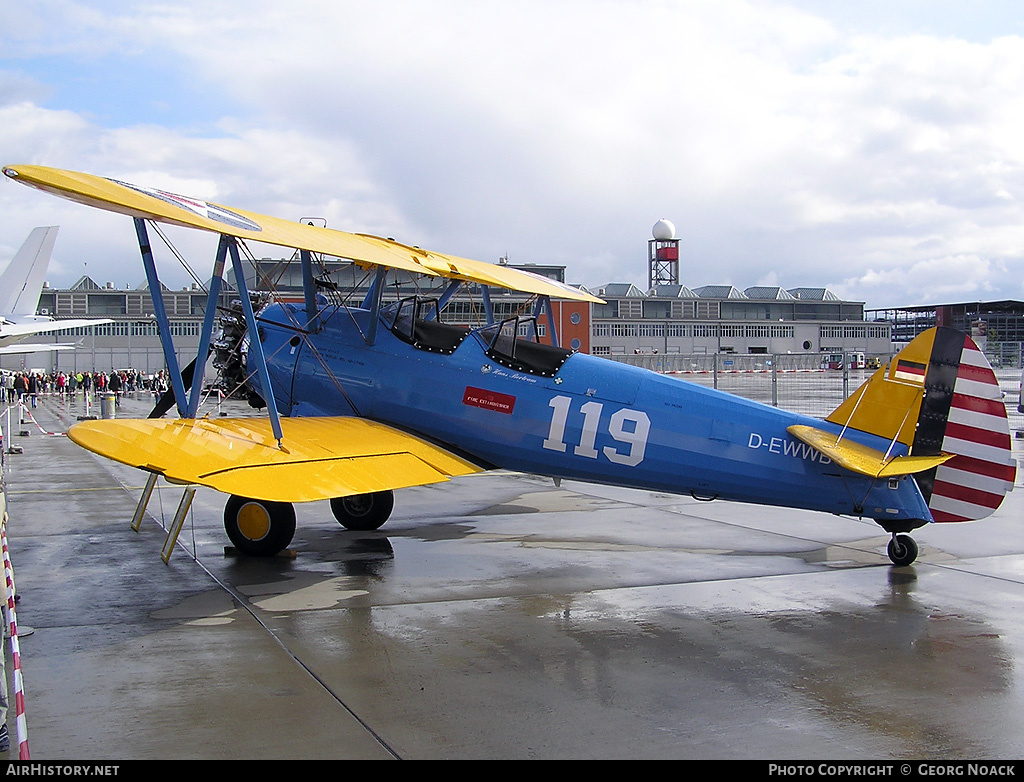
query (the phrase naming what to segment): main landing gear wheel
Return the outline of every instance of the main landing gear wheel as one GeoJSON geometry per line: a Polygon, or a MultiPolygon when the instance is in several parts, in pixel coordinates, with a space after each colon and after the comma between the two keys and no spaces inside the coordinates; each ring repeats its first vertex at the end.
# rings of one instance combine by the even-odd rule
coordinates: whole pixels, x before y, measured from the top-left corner
{"type": "Polygon", "coordinates": [[[911,564],[916,560],[919,551],[918,546],[914,538],[906,534],[894,534],[888,544],[887,553],[893,564],[897,566],[906,566],[911,564]]]}
{"type": "Polygon", "coordinates": [[[224,523],[227,534],[236,549],[245,555],[262,556],[273,556],[286,548],[293,538],[296,526],[296,518],[294,508],[290,503],[258,500],[232,495],[224,507],[224,523]]]}
{"type": "Polygon", "coordinates": [[[349,496],[330,499],[330,505],[333,513],[338,522],[348,529],[359,531],[369,531],[376,530],[386,522],[394,508],[394,496],[391,490],[349,496]]]}

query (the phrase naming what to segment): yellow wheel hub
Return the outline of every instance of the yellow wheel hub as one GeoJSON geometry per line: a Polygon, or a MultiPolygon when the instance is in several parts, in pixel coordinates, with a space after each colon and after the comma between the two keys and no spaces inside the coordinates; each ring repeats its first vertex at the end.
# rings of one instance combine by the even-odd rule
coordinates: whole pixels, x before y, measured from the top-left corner
{"type": "Polygon", "coordinates": [[[270,517],[265,507],[257,503],[247,503],[238,511],[237,520],[237,526],[242,535],[253,541],[261,540],[269,534],[271,527],[270,517]]]}

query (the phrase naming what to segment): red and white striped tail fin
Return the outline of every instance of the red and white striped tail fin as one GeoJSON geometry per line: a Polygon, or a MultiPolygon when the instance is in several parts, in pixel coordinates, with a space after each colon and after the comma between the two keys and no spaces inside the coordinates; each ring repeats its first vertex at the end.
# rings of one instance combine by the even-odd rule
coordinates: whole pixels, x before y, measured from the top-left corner
{"type": "MultiPolygon", "coordinates": [[[[951,369],[957,367],[952,389],[938,387],[943,378],[939,372],[933,383],[931,377],[925,383],[927,392],[949,396],[949,404],[941,439],[941,452],[955,454],[953,458],[936,468],[931,486],[920,480],[935,522],[969,521],[988,517],[999,507],[1006,493],[1013,489],[1017,464],[1012,456],[1009,425],[997,378],[983,353],[969,336],[946,329],[939,330],[947,333],[945,341],[937,335],[932,358],[945,347],[946,381],[950,380],[951,369]]],[[[924,420],[919,420],[919,427],[927,426],[924,420]]]]}
{"type": "Polygon", "coordinates": [[[943,522],[966,521],[984,518],[994,513],[1014,484],[1017,465],[1012,455],[1009,423],[996,376],[977,344],[961,331],[946,327],[933,327],[915,337],[886,366],[876,371],[861,387],[826,418],[831,422],[872,434],[907,447],[912,457],[953,456],[938,466],[915,472],[913,476],[931,513],[931,520],[943,522]]]}

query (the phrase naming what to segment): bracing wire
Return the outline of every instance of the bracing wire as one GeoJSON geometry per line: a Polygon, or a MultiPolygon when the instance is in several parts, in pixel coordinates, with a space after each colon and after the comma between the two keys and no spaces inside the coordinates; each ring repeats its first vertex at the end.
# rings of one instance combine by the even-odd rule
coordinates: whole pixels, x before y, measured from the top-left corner
{"type": "Polygon", "coordinates": [[[198,284],[204,293],[208,293],[208,289],[205,283],[201,280],[181,253],[177,249],[164,232],[156,221],[148,221],[150,226],[152,226],[163,241],[166,246],[192,278],[195,283],[198,284]]]}
{"type": "MultiPolygon", "coordinates": [[[[252,268],[257,289],[262,288],[273,298],[281,299],[279,283],[286,270],[288,261],[279,262],[268,274],[263,272],[246,242],[238,237],[235,242],[241,249],[241,254],[252,268]]],[[[354,413],[358,414],[357,408],[341,382],[333,372],[310,338],[310,334],[303,325],[298,322],[290,308],[284,306],[282,309],[296,333],[304,342],[308,350],[334,386],[350,406],[354,413]]],[[[339,309],[344,309],[365,340],[350,306],[350,300],[357,288],[369,280],[371,273],[370,269],[365,269],[361,280],[349,290],[339,304],[328,310],[318,311],[316,316],[323,318],[322,323],[327,324],[339,309]]],[[[202,281],[185,258],[155,221],[148,221],[155,229],[166,246],[202,291],[208,294],[208,285],[202,281]]],[[[251,371],[242,382],[228,392],[229,396],[239,390],[255,376],[251,371]]],[[[411,283],[417,296],[422,290],[419,279],[413,277],[404,284],[411,283]]],[[[400,287],[403,283],[395,276],[393,283],[396,297],[401,298],[400,287]]],[[[326,274],[326,267],[320,254],[313,254],[322,272],[326,274]]],[[[479,320],[479,312],[471,299],[473,313],[479,320]]],[[[288,343],[283,343],[270,357],[275,355],[288,343]]],[[[518,312],[523,312],[527,302],[519,305],[518,312]]]]}

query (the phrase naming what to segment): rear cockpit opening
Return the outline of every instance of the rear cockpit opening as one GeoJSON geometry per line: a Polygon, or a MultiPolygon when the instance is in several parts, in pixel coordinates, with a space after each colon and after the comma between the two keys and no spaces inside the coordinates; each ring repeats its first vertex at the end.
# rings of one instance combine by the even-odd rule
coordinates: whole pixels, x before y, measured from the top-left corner
{"type": "Polygon", "coordinates": [[[537,342],[538,331],[536,318],[532,316],[517,316],[477,329],[474,333],[484,346],[488,357],[503,366],[514,370],[547,377],[554,376],[568,358],[575,351],[537,342]]]}

